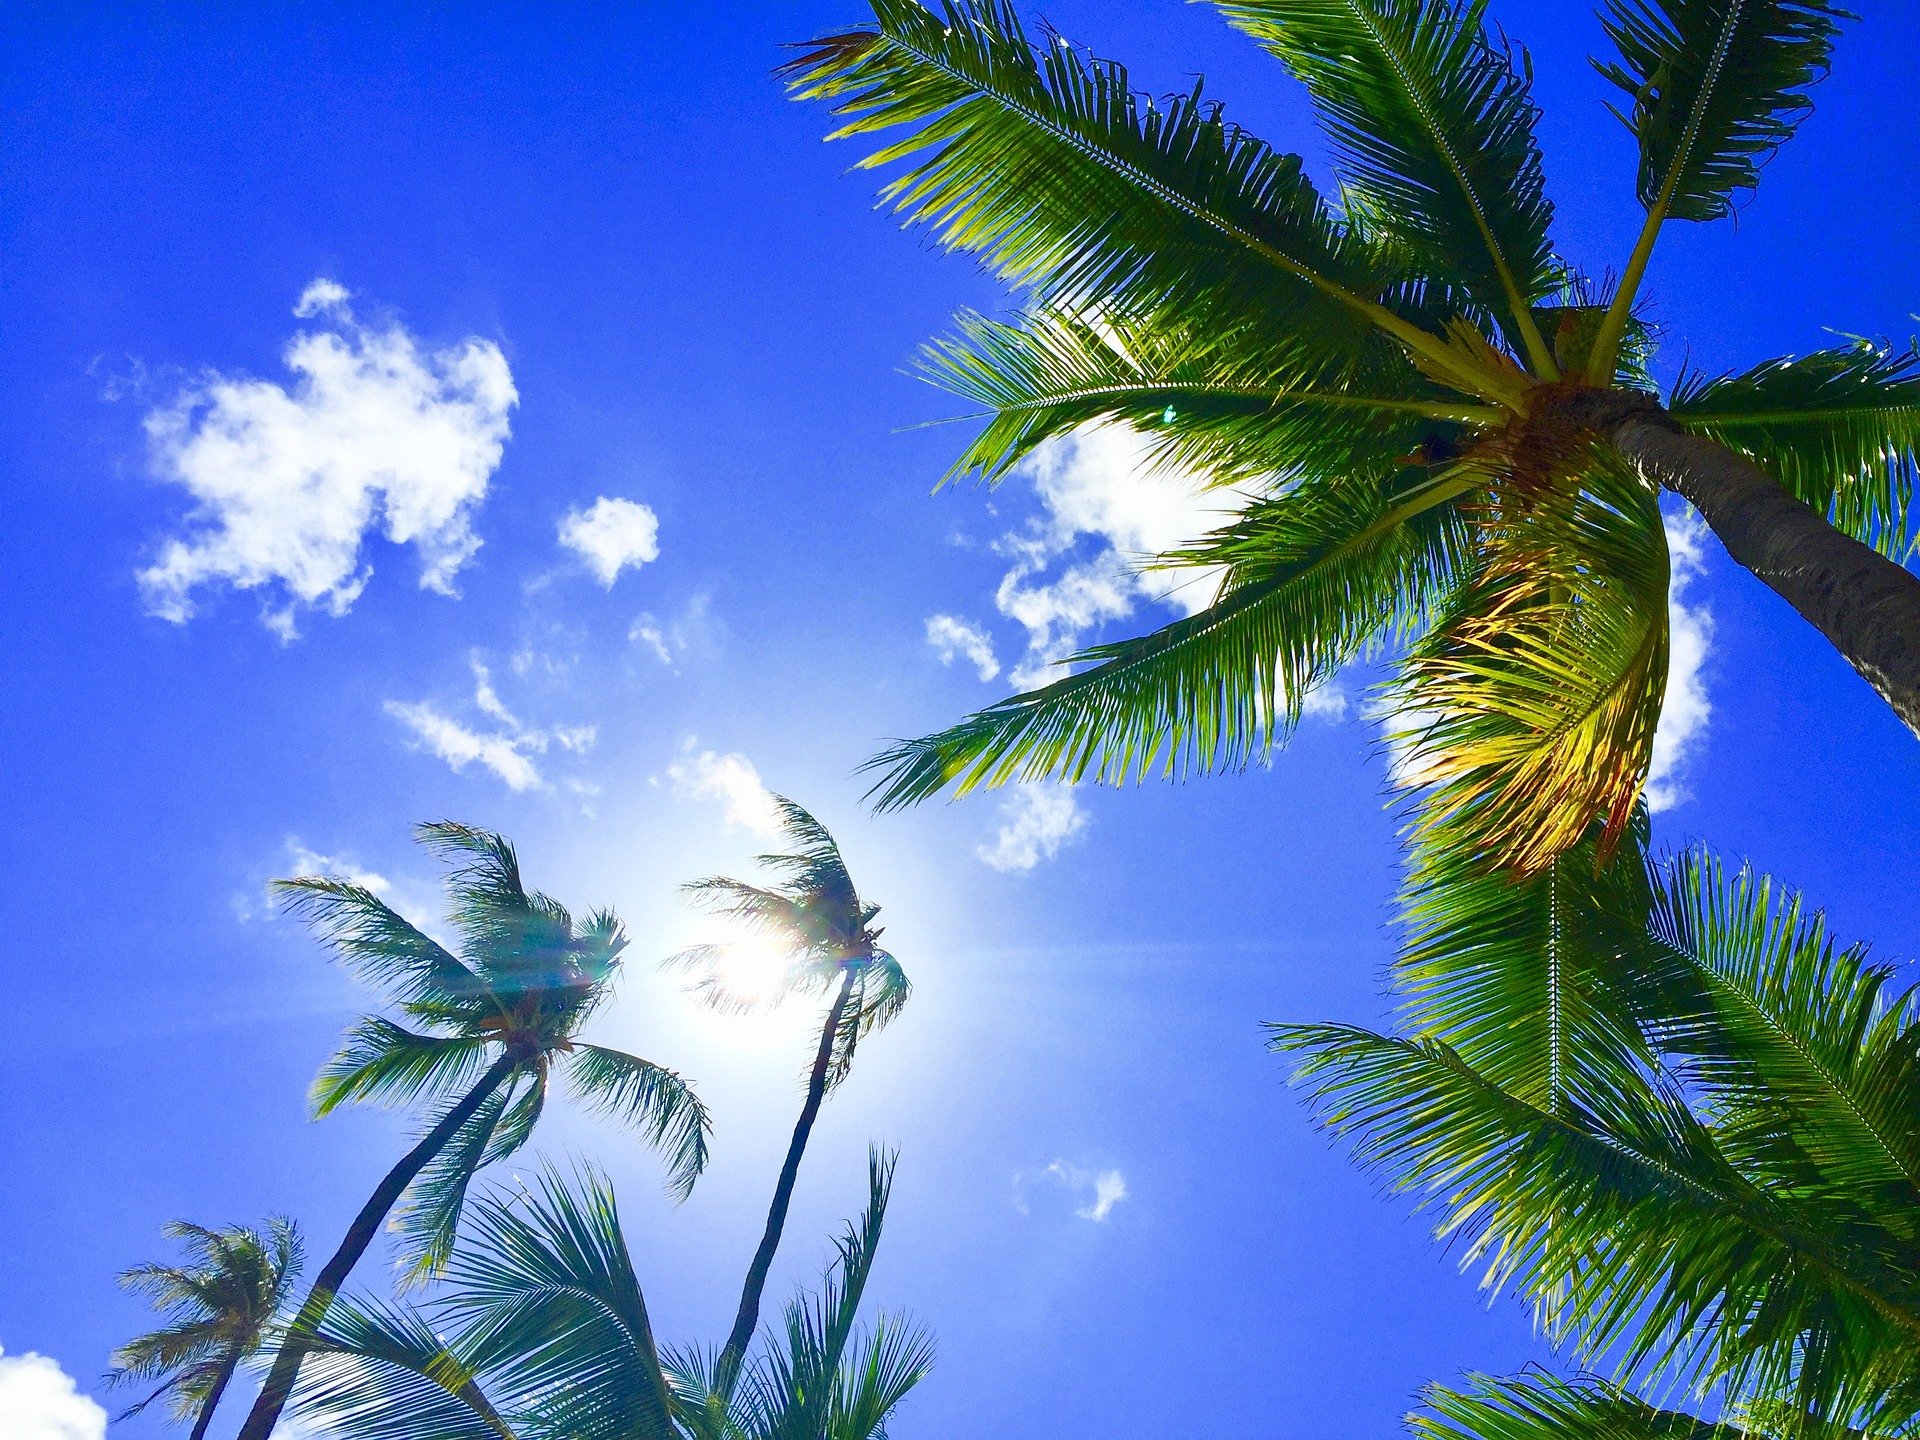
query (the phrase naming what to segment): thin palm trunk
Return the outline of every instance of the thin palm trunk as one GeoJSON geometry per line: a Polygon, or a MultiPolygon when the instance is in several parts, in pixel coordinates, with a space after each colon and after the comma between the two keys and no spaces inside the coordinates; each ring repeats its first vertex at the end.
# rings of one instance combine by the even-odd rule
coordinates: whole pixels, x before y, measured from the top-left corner
{"type": "Polygon", "coordinates": [[[1771,588],[1813,625],[1881,696],[1910,730],[1920,735],[1920,576],[1839,530],[1755,464],[1717,442],[1686,432],[1663,408],[1648,399],[1612,390],[1586,392],[1568,403],[1569,414],[1602,433],[1649,477],[1692,503],[1732,558],[1771,588]]]}
{"type": "Polygon", "coordinates": [[[189,1440],[204,1440],[214,1413],[233,1375],[242,1356],[242,1346],[234,1345],[223,1360],[190,1434],[189,1440]]]}
{"type": "Polygon", "coordinates": [[[386,1176],[356,1217],[341,1244],[317,1277],[278,1351],[268,1377],[236,1440],[267,1440],[291,1392],[312,1336],[339,1290],[407,1186],[511,1074],[524,1062],[511,1050],[494,1063],[476,1084],[386,1176]]]}
{"type": "Polygon", "coordinates": [[[855,981],[855,970],[844,969],[842,983],[827,1014],[810,1074],[805,1099],[777,1182],[764,1233],[747,1275],[736,1318],[720,1359],[718,1371],[721,1393],[729,1393],[756,1329],[763,1292],[782,1233],[802,1157],[824,1097],[835,1038],[855,981]]]}

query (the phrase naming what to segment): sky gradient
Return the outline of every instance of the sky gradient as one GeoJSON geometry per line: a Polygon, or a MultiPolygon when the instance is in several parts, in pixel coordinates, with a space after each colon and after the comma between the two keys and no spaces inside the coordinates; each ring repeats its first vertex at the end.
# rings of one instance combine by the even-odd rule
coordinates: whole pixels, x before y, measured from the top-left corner
{"type": "MultiPolygon", "coordinates": [[[[412,822],[452,816],[513,837],[532,882],[578,908],[612,904],[633,933],[628,972],[596,1035],[689,1074],[717,1114],[714,1164],[684,1206],[633,1139],[556,1107],[535,1149],[610,1173],[662,1336],[713,1341],[724,1331],[796,1108],[810,1012],[744,1022],[700,1013],[653,964],[701,932],[674,889],[763,849],[761,785],[794,796],[834,828],[917,992],[824,1111],[769,1298],[819,1274],[830,1230],[859,1207],[870,1140],[901,1147],[895,1203],[870,1296],[934,1330],[941,1360],[895,1421],[897,1437],[1386,1434],[1422,1382],[1546,1358],[1519,1304],[1488,1304],[1413,1218],[1318,1137],[1260,1040],[1262,1020],[1386,1021],[1395,823],[1364,673],[1346,677],[1269,769],[1175,786],[980,797],[872,818],[857,767],[886,740],[947,724],[1068,644],[1159,624],[1194,596],[1157,597],[1116,559],[1190,536],[1219,502],[1133,471],[1124,435],[1054,451],[994,492],[935,487],[966,430],[925,424],[965,409],[903,372],[958,308],[1005,309],[995,284],[873,209],[873,178],[770,78],[782,44],[860,18],[857,4],[493,7],[13,7],[0,20],[0,475],[5,481],[0,925],[13,1026],[0,1055],[0,1408],[69,1378],[111,1407],[97,1376],[147,1313],[112,1277],[159,1252],[161,1223],[295,1216],[322,1255],[406,1140],[404,1118],[365,1110],[308,1123],[304,1087],[366,995],[263,896],[266,880],[317,865],[378,876],[403,910],[433,918],[435,869],[407,840],[412,822]]],[[[1670,773],[1656,841],[1708,840],[1805,888],[1845,936],[1920,954],[1920,750],[1862,682],[1708,539],[1683,596],[1699,651],[1691,740],[1670,773]]],[[[1845,36],[1815,112],[1735,223],[1670,233],[1649,281],[1665,379],[1684,361],[1715,371],[1833,343],[1833,331],[1906,340],[1920,293],[1910,214],[1920,171],[1906,60],[1920,50],[1920,15],[1887,5],[1845,36]]],[[[1532,50],[1561,249],[1591,273],[1619,267],[1637,224],[1630,145],[1584,57],[1602,38],[1586,5],[1504,2],[1493,11],[1532,50]]],[[[1131,61],[1140,87],[1165,92],[1201,71],[1230,116],[1327,174],[1302,93],[1207,7],[1075,0],[1042,11],[1071,42],[1131,61]]],[[[141,1440],[165,1428],[146,1415],[114,1431],[141,1440]]]]}

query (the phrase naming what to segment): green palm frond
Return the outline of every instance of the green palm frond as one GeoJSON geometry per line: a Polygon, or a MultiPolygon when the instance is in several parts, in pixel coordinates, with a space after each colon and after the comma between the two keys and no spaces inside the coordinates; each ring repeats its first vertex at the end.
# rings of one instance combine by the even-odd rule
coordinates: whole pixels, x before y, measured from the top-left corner
{"type": "Polygon", "coordinates": [[[481,1388],[472,1361],[441,1341],[426,1316],[409,1308],[343,1297],[335,1301],[315,1339],[315,1351],[303,1368],[291,1404],[302,1421],[324,1433],[352,1440],[523,1440],[481,1388]]]}
{"type": "Polygon", "coordinates": [[[270,888],[281,900],[287,912],[304,920],[322,941],[337,951],[357,973],[403,1002],[416,1002],[463,1012],[484,1000],[485,984],[479,975],[361,884],[333,877],[303,877],[274,881],[270,888]]]}
{"type": "Polygon", "coordinates": [[[617,1051],[586,1043],[574,1046],[567,1073],[576,1091],[589,1106],[620,1123],[639,1129],[651,1144],[662,1151],[668,1165],[670,1190],[684,1199],[706,1166],[711,1120],[703,1104],[683,1077],[654,1063],[617,1051]]]}
{"type": "Polygon", "coordinates": [[[1634,134],[1640,146],[1639,198],[1649,211],[1680,220],[1709,221],[1730,214],[1741,192],[1756,187],[1759,169],[1812,108],[1805,90],[1825,74],[1838,24],[1851,15],[1826,0],[1608,0],[1602,12],[1604,26],[1617,49],[1617,59],[1595,64],[1628,97],[1618,114],[1634,134]]]}
{"type": "MultiPolygon", "coordinates": [[[[1030,44],[1012,5],[1002,0],[952,0],[935,13],[913,0],[872,0],[874,26],[811,41],[784,71],[796,96],[836,101],[840,137],[907,128],[862,165],[909,164],[883,194],[910,221],[932,226],[945,246],[978,254],[1001,276],[1070,311],[1096,304],[1126,315],[1171,308],[1215,324],[1283,325],[1299,333],[1328,366],[1344,366],[1381,347],[1377,330],[1450,366],[1445,344],[1366,295],[1386,293],[1398,278],[1364,241],[1342,229],[1303,174],[1298,156],[1280,155],[1225,120],[1199,89],[1161,102],[1132,92],[1124,66],[1083,56],[1063,43],[1030,44]]],[[[1461,371],[1460,386],[1473,390],[1478,377],[1461,371]]]]}
{"type": "Polygon", "coordinates": [[[326,1063],[311,1086],[310,1101],[316,1119],[347,1103],[406,1104],[463,1090],[488,1064],[490,1043],[487,1037],[439,1036],[410,1031],[384,1017],[370,1016],[357,1021],[347,1032],[340,1050],[326,1063]]]}
{"type": "Polygon", "coordinates": [[[1675,857],[1657,891],[1650,930],[1693,984],[1687,989],[1669,983],[1650,999],[1646,1018],[1661,1049],[1688,1063],[1690,1079],[1709,1093],[1722,1122],[1750,1145],[1787,1143],[1793,1148],[1781,1182],[1793,1182],[1802,1156],[1821,1185],[1846,1195],[1909,1244],[1920,1237],[1920,1004],[1913,989],[1894,995],[1895,967],[1869,962],[1864,945],[1840,949],[1802,898],[1746,868],[1731,873],[1709,853],[1697,848],[1675,857]]]}
{"type": "Polygon", "coordinates": [[[1409,1431],[1420,1440],[1745,1440],[1745,1432],[1730,1424],[1711,1424],[1687,1413],[1654,1408],[1616,1385],[1592,1378],[1568,1382],[1537,1371],[1505,1378],[1469,1374],[1462,1388],[1434,1385],[1421,1394],[1425,1410],[1407,1416],[1409,1431]]]}
{"type": "Polygon", "coordinates": [[[1621,954],[1644,930],[1650,902],[1643,851],[1646,823],[1642,811],[1628,838],[1605,865],[1598,861],[1598,835],[1592,833],[1533,875],[1519,876],[1485,866],[1469,847],[1443,831],[1416,843],[1401,903],[1402,948],[1393,970],[1396,989],[1405,996],[1404,1022],[1409,1034],[1440,1042],[1509,1094],[1547,1113],[1561,1114],[1604,1093],[1648,1059],[1626,994],[1621,954]]]}
{"type": "Polygon", "coordinates": [[[850,1072],[857,1046],[867,1035],[891,1022],[904,1008],[911,994],[911,984],[901,963],[888,952],[876,949],[858,970],[830,1046],[826,1083],[829,1090],[837,1087],[850,1072]]]}
{"type": "Polygon", "coordinates": [[[1099,421],[1125,421],[1149,439],[1154,462],[1202,475],[1215,484],[1264,484],[1281,475],[1333,476],[1391,468],[1396,458],[1418,451],[1434,430],[1497,417],[1497,412],[1444,395],[1402,360],[1378,367],[1374,375],[1322,379],[1296,342],[1270,343],[1250,327],[1228,331],[1193,325],[1187,317],[1157,315],[1144,321],[1105,313],[1094,319],[1042,306],[1012,325],[962,314],[957,336],[923,349],[921,372],[935,384],[990,408],[990,422],[955,462],[949,475],[975,474],[993,483],[1043,443],[1099,421]]]}
{"type": "Polygon", "coordinates": [[[570,1185],[549,1172],[514,1198],[480,1197],[471,1208],[469,1229],[450,1266],[444,1312],[463,1326],[468,1355],[502,1392],[538,1399],[543,1434],[624,1437],[640,1440],[676,1440],[671,1389],[660,1363],[648,1310],[627,1249],[613,1192],[599,1176],[583,1170],[570,1185]]]}
{"type": "Polygon", "coordinates": [[[1530,307],[1553,291],[1560,277],[1549,237],[1553,211],[1546,195],[1528,81],[1507,49],[1490,42],[1481,20],[1485,4],[1449,0],[1217,0],[1226,18],[1261,41],[1307,86],[1334,143],[1344,178],[1376,229],[1411,252],[1421,273],[1459,287],[1496,321],[1543,378],[1558,379],[1556,360],[1535,323],[1530,307]]]}
{"type": "Polygon", "coordinates": [[[1538,874],[1600,818],[1608,831],[1601,855],[1624,833],[1646,780],[1669,667],[1668,552],[1655,494],[1647,485],[1596,458],[1576,496],[1502,496],[1502,515],[1481,518],[1480,535],[1490,557],[1449,618],[1439,623],[1405,660],[1395,692],[1397,704],[1424,721],[1409,741],[1409,769],[1431,793],[1420,822],[1463,829],[1488,859],[1526,874],[1538,874]]]}
{"type": "Polygon", "coordinates": [[[405,1267],[400,1276],[402,1285],[419,1284],[442,1273],[452,1253],[462,1214],[474,1176],[494,1152],[496,1133],[506,1112],[517,1077],[512,1077],[491,1095],[458,1130],[407,1189],[396,1216],[405,1267]]]}
{"type": "Polygon", "coordinates": [[[885,1440],[885,1424],[906,1395],[932,1372],[936,1352],[930,1332],[885,1313],[877,1318],[870,1333],[857,1339],[842,1363],[825,1432],[829,1440],[885,1440]]]}
{"type": "Polygon", "coordinates": [[[1465,1241],[1463,1264],[1483,1266],[1487,1288],[1517,1287],[1530,1297],[1548,1334],[1573,1341],[1583,1356],[1616,1355],[1622,1371],[1725,1387],[1730,1394],[1792,1394],[1806,1410],[1845,1414],[1870,1395],[1909,1385],[1920,1355],[1920,1293],[1907,1252],[1859,1224],[1858,1211],[1830,1193],[1769,1187],[1742,1173],[1673,1089],[1626,1076],[1592,1104],[1552,1113],[1503,1091],[1438,1042],[1390,1039],[1347,1026],[1274,1026],[1276,1048],[1299,1054],[1325,1125],[1350,1140],[1360,1161],[1440,1211],[1439,1232],[1465,1241]]]}
{"type": "Polygon", "coordinates": [[[883,776],[874,789],[882,811],[914,803],[952,786],[956,794],[1015,781],[1126,782],[1162,769],[1168,776],[1240,767],[1259,759],[1297,723],[1307,694],[1387,629],[1415,621],[1456,583],[1467,557],[1456,500],[1477,481],[1445,470],[1432,476],[1311,486],[1257,507],[1206,545],[1173,557],[1181,563],[1225,565],[1226,581],[1215,605],[1144,637],[1092,649],[1073,658],[1090,666],[1036,691],[1010,698],[930,737],[901,743],[868,763],[883,776]]]}
{"type": "Polygon", "coordinates": [[[1920,352],[1861,341],[1795,358],[1770,360],[1739,374],[1710,379],[1697,372],[1681,376],[1667,404],[1684,426],[1747,456],[1842,531],[1896,559],[1905,559],[1913,548],[1913,492],[1920,459],[1920,352]]]}

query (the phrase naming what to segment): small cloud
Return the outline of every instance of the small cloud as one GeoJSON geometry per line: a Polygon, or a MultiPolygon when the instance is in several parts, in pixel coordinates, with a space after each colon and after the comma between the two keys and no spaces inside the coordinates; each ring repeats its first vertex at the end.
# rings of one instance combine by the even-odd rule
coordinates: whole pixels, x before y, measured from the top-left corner
{"type": "Polygon", "coordinates": [[[363,868],[352,860],[316,852],[289,834],[286,838],[287,873],[292,876],[326,876],[347,881],[380,896],[392,890],[392,884],[386,877],[363,868]]]}
{"type": "Polygon", "coordinates": [[[1087,820],[1070,788],[1056,785],[1024,784],[1017,786],[1001,806],[1002,823],[992,844],[977,846],[976,855],[989,866],[1004,873],[1031,870],[1043,859],[1051,860],[1066,843],[1086,827],[1087,820]]]}
{"type": "Polygon", "coordinates": [[[493,685],[490,668],[476,655],[470,661],[475,682],[472,707],[492,724],[484,729],[449,715],[432,701],[385,701],[384,712],[407,727],[421,747],[443,759],[458,773],[474,762],[492,772],[516,792],[545,788],[545,779],[531,756],[546,754],[553,747],[575,754],[584,753],[597,742],[597,725],[526,727],[503,701],[493,685]]]}
{"type": "Polygon", "coordinates": [[[644,504],[623,498],[600,497],[586,511],[570,510],[561,520],[558,531],[559,543],[580,557],[604,587],[611,588],[621,571],[627,567],[637,568],[658,558],[658,518],[654,511],[644,504]]]}
{"type": "MultiPolygon", "coordinates": [[[[1064,1192],[1070,1203],[1077,1202],[1072,1212],[1075,1217],[1097,1223],[1104,1222],[1118,1204],[1127,1198],[1129,1193],[1124,1176],[1118,1169],[1090,1170],[1056,1158],[1033,1178],[1064,1192]]],[[[1030,1214],[1032,1207],[1029,1197],[1031,1187],[1027,1173],[1019,1173],[1014,1176],[1014,1206],[1022,1214],[1030,1214]]]]}
{"type": "Polygon", "coordinates": [[[265,593],[262,621],[285,641],[296,638],[300,614],[315,608],[337,617],[348,613],[374,573],[361,556],[366,536],[377,530],[396,545],[412,545],[421,558],[420,586],[452,596],[455,576],[481,545],[471,523],[501,459],[517,394],[507,362],[496,343],[475,337],[430,353],[400,324],[379,328],[355,320],[344,287],[324,277],[305,288],[293,313],[301,319],[322,319],[327,328],[297,333],[282,357],[293,378],[289,385],[212,373],[145,417],[153,474],[188,491],[195,504],[185,523],[137,577],[150,613],[182,625],[196,614],[202,589],[223,586],[265,593]]]}
{"type": "Polygon", "coordinates": [[[91,1398],[79,1392],[74,1380],[51,1358],[31,1352],[9,1357],[0,1349],[0,1433],[12,1440],[104,1440],[108,1413],[91,1398]]]}
{"type": "Polygon", "coordinates": [[[951,664],[962,656],[974,666],[981,681],[990,681],[1000,673],[1000,665],[995,655],[990,637],[981,629],[955,616],[948,614],[936,614],[925,621],[926,642],[934,649],[943,664],[951,664]]]}
{"type": "Polygon", "coordinates": [[[694,751],[695,741],[688,740],[683,758],[669,765],[666,773],[679,799],[691,801],[721,801],[728,826],[737,825],[763,835],[778,834],[781,823],[772,796],[763,783],[756,767],[747,757],[736,752],[720,753],[710,750],[694,751]]]}
{"type": "Polygon", "coordinates": [[[1714,632],[1713,616],[1705,604],[1687,604],[1690,590],[1705,572],[1707,527],[1696,511],[1690,507],[1662,513],[1672,563],[1668,603],[1670,644],[1668,677],[1664,703],[1655,736],[1645,794],[1649,810],[1658,814],[1690,799],[1680,774],[1704,740],[1712,709],[1703,675],[1714,632]]]}
{"type": "Polygon", "coordinates": [[[663,664],[671,666],[673,662],[673,654],[668,645],[667,638],[653,615],[649,612],[644,612],[634,620],[629,630],[629,642],[640,645],[651,653],[663,664]]]}
{"type": "Polygon", "coordinates": [[[710,613],[710,597],[704,592],[693,596],[672,621],[663,621],[651,612],[641,612],[629,626],[628,641],[644,649],[661,663],[672,668],[691,651],[712,649],[722,628],[710,613]]]}

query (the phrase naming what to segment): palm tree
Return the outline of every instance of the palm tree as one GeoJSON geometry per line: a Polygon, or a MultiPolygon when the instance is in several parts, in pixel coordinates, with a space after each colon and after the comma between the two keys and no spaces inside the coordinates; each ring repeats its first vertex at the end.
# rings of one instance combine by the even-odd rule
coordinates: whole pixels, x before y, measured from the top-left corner
{"type": "Polygon", "coordinates": [[[125,1419],[164,1397],[176,1420],[194,1419],[191,1440],[203,1440],[216,1406],[239,1365],[258,1350],[302,1264],[302,1248],[295,1224],[284,1217],[271,1217],[262,1231],[240,1226],[212,1229],[185,1221],[169,1222],[162,1234],[181,1244],[185,1253],[181,1265],[141,1264],[124,1271],[119,1280],[126,1289],[145,1295],[162,1314],[165,1324],[128,1342],[114,1353],[108,1384],[160,1379],[160,1385],[117,1418],[125,1419]]]}
{"type": "Polygon", "coordinates": [[[790,851],[757,857],[780,880],[767,888],[720,876],[686,884],[684,893],[711,911],[741,923],[782,949],[785,963],[779,981],[762,994],[747,994],[728,980],[738,942],[695,946],[671,958],[668,965],[697,973],[696,992],[714,1008],[737,1010],[778,1003],[797,991],[831,996],[806,1080],[805,1098],[776,1186],[763,1235],[747,1274],[732,1330],[721,1352],[718,1372],[724,1382],[736,1373],[756,1329],[761,1299],[786,1219],[801,1161],[825,1094],[847,1076],[860,1039],[894,1019],[907,1002],[911,987],[897,959],[877,944],[882,931],[873,925],[880,908],[861,899],[833,837],[811,814],[789,799],[774,797],[790,851]]]}
{"type": "Polygon", "coordinates": [[[1533,1375],[1433,1391],[1415,1429],[1429,1436],[1505,1440],[1587,1435],[1632,1440],[1708,1435],[1705,1421],[1650,1406],[1632,1392],[1718,1394],[1731,1424],[1757,1435],[1909,1435],[1920,1420],[1920,989],[1897,990],[1898,970],[1831,940],[1821,915],[1770,880],[1696,850],[1648,867],[1626,848],[1596,883],[1592,863],[1560,873],[1558,925],[1544,934],[1501,921],[1510,900],[1490,885],[1429,915],[1402,966],[1413,1000],[1400,1036],[1335,1025],[1275,1026],[1275,1047],[1298,1055],[1322,1120],[1400,1192],[1418,1196],[1490,1290],[1511,1288],[1530,1298],[1542,1330],[1585,1362],[1613,1361],[1613,1378],[1567,1383],[1533,1375]],[[1516,956],[1541,943],[1530,966],[1516,956]]]}
{"type": "Polygon", "coordinates": [[[1653,338],[1634,318],[1655,246],[1669,224],[1726,218],[1806,111],[1845,12],[1824,0],[1603,0],[1613,55],[1599,63],[1640,151],[1641,236],[1611,289],[1579,274],[1556,251],[1525,59],[1487,34],[1482,0],[1215,0],[1225,17],[1260,42],[1312,93],[1341,173],[1337,205],[1319,195],[1300,163],[1227,122],[1200,88],[1160,101],[1131,90],[1124,66],[1081,54],[1050,31],[1036,47],[1007,0],[871,0],[872,22],[807,43],[785,72],[797,96],[834,101],[838,136],[886,135],[863,165],[895,167],[883,198],[950,248],[977,255],[1025,297],[1012,324],[971,316],[924,356],[929,377],[984,407],[988,423],[954,468],[994,482],[1042,442],[1116,420],[1144,431],[1159,456],[1251,495],[1237,521],[1163,563],[1224,573],[1216,603],[1147,636],[1086,651],[1077,672],[877,758],[883,807],[1017,779],[1108,780],[1244,764],[1287,734],[1311,688],[1384,641],[1409,642],[1398,700],[1421,717],[1424,764],[1492,860],[1538,874],[1600,815],[1618,844],[1644,780],[1666,677],[1669,560],[1657,503],[1663,489],[1694,503],[1734,557],[1814,623],[1910,726],[1920,730],[1920,578],[1905,570],[1920,433],[1920,354],[1858,342],[1716,378],[1686,373],[1661,401],[1648,374],[1653,338]]]}
{"type": "Polygon", "coordinates": [[[446,1264],[473,1174],[525,1145],[544,1109],[554,1066],[563,1065],[574,1090],[588,1105],[639,1130],[667,1156],[673,1191],[684,1197],[707,1162],[708,1113],[679,1075],[647,1060],[580,1040],[580,1030],[609,995],[628,939],[616,914],[600,909],[578,921],[554,899],[524,888],[515,849],[498,835],[450,821],[417,826],[416,837],[431,853],[448,862],[449,923],[460,943],[452,950],[410,923],[360,883],[312,876],[275,883],[279,893],[349,965],[382,990],[418,1031],[382,1016],[363,1018],[316,1080],[312,1096],[317,1117],[351,1101],[442,1104],[422,1138],[381,1181],[320,1273],[275,1356],[268,1378],[240,1433],[241,1440],[267,1440],[293,1386],[317,1327],[380,1226],[397,1205],[415,1279],[432,1274],[446,1264]]]}
{"type": "Polygon", "coordinates": [[[719,1351],[660,1351],[610,1188],[590,1172],[567,1184],[550,1173],[519,1196],[481,1198],[448,1273],[448,1289],[425,1309],[342,1301],[328,1318],[295,1399],[295,1414],[346,1440],[770,1440],[884,1440],[886,1419],[931,1366],[931,1346],[923,1331],[887,1315],[863,1333],[855,1323],[880,1237],[891,1181],[892,1157],[870,1158],[868,1207],[859,1223],[847,1225],[820,1293],[790,1303],[783,1326],[738,1382],[719,1383],[719,1351]]]}

